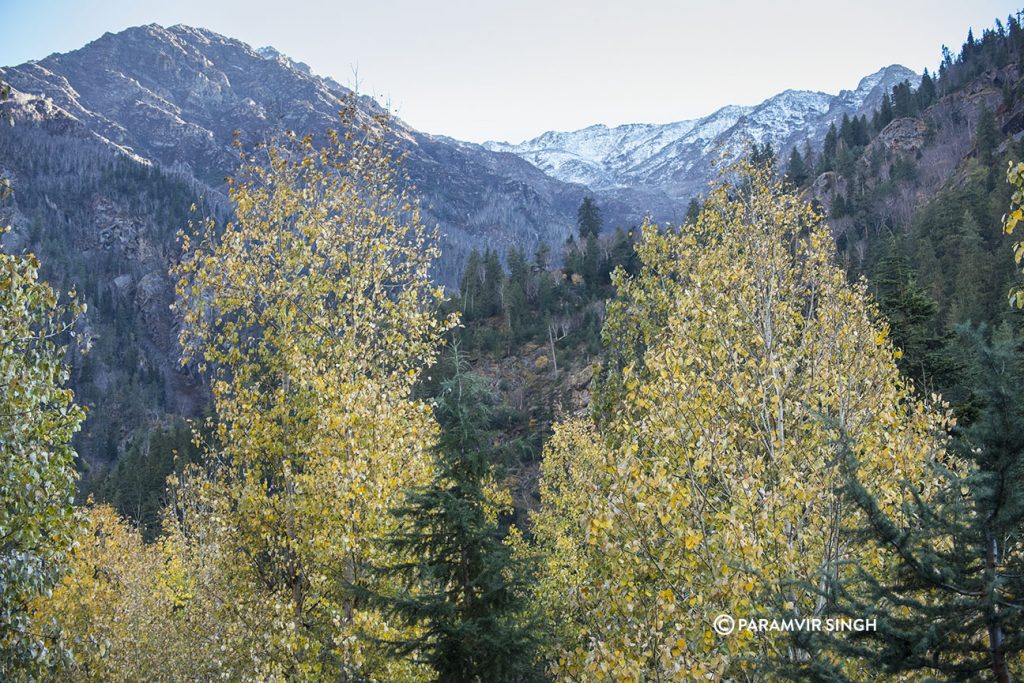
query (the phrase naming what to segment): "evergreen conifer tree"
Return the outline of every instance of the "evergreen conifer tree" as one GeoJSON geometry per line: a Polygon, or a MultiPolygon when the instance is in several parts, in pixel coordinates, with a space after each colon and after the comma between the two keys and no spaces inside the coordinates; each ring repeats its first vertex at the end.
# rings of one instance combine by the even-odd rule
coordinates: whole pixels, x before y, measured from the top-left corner
{"type": "Polygon", "coordinates": [[[873,121],[875,130],[879,131],[886,127],[893,119],[892,104],[892,100],[889,96],[889,93],[885,93],[882,97],[882,103],[878,110],[874,121],[873,121]]]}
{"type": "Polygon", "coordinates": [[[989,266],[990,259],[980,233],[980,228],[977,221],[969,210],[965,210],[961,220],[954,224],[953,231],[943,242],[946,275],[956,275],[948,278],[950,287],[949,306],[947,313],[949,330],[964,322],[983,322],[987,320],[986,304],[990,303],[985,295],[989,288],[987,281],[991,274],[989,266]]]}
{"type": "Polygon", "coordinates": [[[919,111],[923,111],[934,102],[936,95],[935,83],[926,68],[916,92],[917,106],[919,111]]]}
{"type": "Polygon", "coordinates": [[[905,117],[912,116],[916,113],[915,100],[908,81],[904,81],[893,87],[893,112],[895,117],[905,117]]]}
{"type": "Polygon", "coordinates": [[[950,450],[957,458],[936,461],[933,479],[926,484],[933,493],[922,496],[922,481],[905,482],[908,502],[899,518],[883,513],[878,502],[858,481],[858,463],[850,448],[843,448],[848,466],[847,492],[852,502],[866,514],[867,523],[861,530],[867,542],[890,552],[899,562],[899,571],[893,576],[875,576],[869,568],[860,566],[842,580],[829,582],[838,615],[876,620],[876,629],[858,634],[797,636],[800,645],[813,653],[799,675],[805,680],[844,680],[814,649],[821,646],[845,657],[858,657],[878,674],[923,676],[931,680],[990,680],[1007,683],[1021,678],[1024,647],[1024,490],[1018,485],[1024,475],[1024,407],[1018,397],[1023,378],[1019,341],[1004,325],[989,343],[984,330],[963,329],[960,334],[979,411],[969,425],[957,427],[950,450]]]}
{"type": "Polygon", "coordinates": [[[479,310],[482,317],[487,317],[498,315],[502,310],[501,299],[505,276],[499,255],[496,250],[488,249],[485,253],[483,259],[483,283],[480,298],[479,310]]]}
{"type": "Polygon", "coordinates": [[[830,126],[823,143],[821,156],[819,160],[818,174],[834,170],[834,165],[838,142],[838,134],[834,121],[830,126]]]}
{"type": "Polygon", "coordinates": [[[514,247],[508,253],[509,275],[505,283],[502,299],[509,331],[510,338],[514,340],[522,334],[527,324],[527,291],[530,272],[525,256],[521,249],[514,247]]]}
{"type": "Polygon", "coordinates": [[[693,197],[689,201],[684,219],[684,223],[689,225],[695,223],[699,215],[701,208],[700,202],[697,197],[693,197]]]}
{"type": "Polygon", "coordinates": [[[926,395],[938,391],[947,396],[954,383],[955,364],[948,348],[949,337],[939,331],[938,314],[939,306],[929,292],[917,282],[917,275],[899,240],[890,238],[886,247],[886,253],[880,260],[872,277],[875,298],[882,313],[889,322],[891,336],[900,353],[897,363],[902,373],[913,380],[920,394],[926,395]]]}
{"type": "Polygon", "coordinates": [[[794,146],[791,151],[790,157],[787,170],[787,177],[795,186],[800,187],[806,182],[809,176],[806,165],[798,149],[794,146]]]}
{"type": "Polygon", "coordinates": [[[993,157],[998,141],[998,129],[992,111],[982,105],[978,115],[976,127],[976,151],[979,162],[986,166],[992,166],[993,157]]]}
{"type": "Polygon", "coordinates": [[[481,379],[471,375],[456,347],[451,359],[453,375],[442,383],[439,397],[435,401],[435,415],[442,429],[435,450],[435,472],[431,483],[407,493],[405,503],[393,511],[403,524],[386,541],[394,556],[408,559],[374,570],[385,577],[398,578],[404,588],[389,594],[362,593],[365,598],[399,621],[417,628],[416,636],[387,643],[397,657],[411,657],[432,667],[438,681],[454,683],[524,682],[536,678],[534,649],[536,645],[534,621],[527,616],[523,590],[528,562],[513,556],[511,548],[503,541],[495,511],[499,506],[487,496],[486,486],[494,477],[496,465],[492,437],[495,398],[481,379]]]}
{"type": "Polygon", "coordinates": [[[580,206],[577,213],[577,225],[580,238],[585,240],[587,237],[592,235],[596,237],[600,232],[602,227],[602,220],[600,211],[596,204],[591,197],[585,197],[580,206]]]}
{"type": "Polygon", "coordinates": [[[815,166],[814,152],[811,146],[810,140],[805,140],[802,156],[803,160],[808,173],[812,173],[815,166]]]}
{"type": "Polygon", "coordinates": [[[460,283],[460,292],[462,303],[463,318],[467,322],[480,317],[480,307],[484,284],[483,277],[483,266],[481,256],[477,249],[473,249],[467,260],[460,283]]]}

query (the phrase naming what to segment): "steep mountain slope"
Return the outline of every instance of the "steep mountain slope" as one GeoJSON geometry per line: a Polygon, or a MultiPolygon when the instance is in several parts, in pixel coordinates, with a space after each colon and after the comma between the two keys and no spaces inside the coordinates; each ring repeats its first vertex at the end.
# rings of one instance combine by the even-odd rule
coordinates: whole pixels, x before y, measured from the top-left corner
{"type": "MultiPolygon", "coordinates": [[[[316,134],[337,123],[337,113],[350,91],[332,80],[314,76],[306,65],[294,62],[269,47],[256,51],[241,42],[200,28],[151,25],[108,34],[78,50],[5,69],[1,76],[21,93],[44,98],[111,145],[187,177],[216,193],[238,159],[231,146],[234,130],[244,131],[245,141],[258,141],[275,130],[286,129],[316,134]]],[[[564,240],[585,189],[552,179],[513,155],[497,153],[422,133],[396,119],[394,131],[408,154],[407,169],[446,237],[438,278],[452,284],[465,254],[473,247],[521,245],[530,248],[540,240],[564,240]]],[[[358,106],[368,114],[381,111],[373,99],[361,97],[358,106]]]]}
{"type": "Polygon", "coordinates": [[[548,132],[536,138],[516,144],[490,142],[483,144],[487,149],[514,153],[555,177],[565,181],[583,183],[598,191],[641,187],[661,190],[671,197],[685,201],[700,192],[714,175],[713,163],[724,154],[734,156],[755,144],[770,143],[777,152],[808,141],[813,145],[820,142],[831,123],[840,121],[844,115],[854,116],[873,111],[895,84],[908,80],[915,86],[921,77],[905,67],[892,65],[862,79],[855,90],[843,90],[837,95],[809,91],[787,90],[755,106],[727,106],[703,118],[666,124],[631,124],[610,128],[598,125],[572,132],[548,132]]]}
{"type": "MultiPolygon", "coordinates": [[[[179,255],[174,233],[188,223],[192,203],[222,220],[228,217],[222,188],[237,159],[232,142],[236,129],[251,143],[283,128],[317,133],[334,124],[348,90],[270,48],[257,49],[201,28],[148,26],[106,35],[79,50],[1,70],[0,77],[14,86],[14,99],[5,105],[16,125],[0,127],[0,174],[11,179],[16,196],[4,209],[15,230],[3,238],[5,248],[38,252],[47,278],[65,290],[77,287],[91,307],[80,332],[95,341],[91,354],[75,358],[73,387],[91,413],[78,445],[84,460],[101,465],[138,446],[137,437],[177,416],[201,414],[207,402],[203,378],[178,366],[177,324],[168,307],[174,296],[167,268],[179,255]]],[[[519,246],[529,253],[540,240],[552,241],[556,260],[575,221],[575,211],[590,184],[609,227],[637,224],[646,210],[662,221],[680,221],[688,198],[703,189],[720,146],[750,140],[782,146],[822,136],[832,118],[871,108],[891,84],[909,75],[895,66],[865,79],[857,90],[835,96],[786,92],[754,108],[728,107],[699,121],[590,130],[589,134],[547,134],[537,150],[558,148],[565,157],[552,176],[517,154],[423,133],[395,120],[395,133],[408,156],[407,168],[445,234],[438,279],[453,285],[471,248],[519,246]]],[[[366,115],[380,110],[371,98],[358,99],[366,115]]]]}

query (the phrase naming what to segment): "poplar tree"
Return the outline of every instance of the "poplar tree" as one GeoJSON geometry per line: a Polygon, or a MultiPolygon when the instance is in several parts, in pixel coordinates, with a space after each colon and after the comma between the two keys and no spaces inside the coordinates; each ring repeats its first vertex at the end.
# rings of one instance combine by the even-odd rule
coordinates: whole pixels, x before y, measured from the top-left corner
{"type": "Polygon", "coordinates": [[[435,429],[428,407],[411,394],[421,372],[432,364],[443,335],[455,322],[437,315],[442,293],[429,277],[437,252],[437,232],[422,223],[419,205],[401,168],[386,116],[369,118],[351,103],[323,142],[286,133],[255,152],[242,152],[241,168],[229,187],[235,218],[221,231],[210,223],[182,238],[184,255],[177,270],[184,356],[209,372],[216,418],[205,451],[206,469],[190,468],[173,483],[175,514],[171,531],[179,538],[196,588],[181,609],[188,615],[218,614],[222,627],[196,635],[214,642],[213,655],[224,678],[247,680],[414,680],[422,673],[410,662],[394,661],[355,635],[368,630],[385,638],[397,628],[358,600],[351,587],[371,580],[366,571],[387,552],[378,541],[398,523],[390,513],[406,488],[430,481],[432,466],[428,451],[435,429]]]}
{"type": "MultiPolygon", "coordinates": [[[[76,488],[75,454],[71,441],[86,416],[82,408],[75,404],[72,391],[66,388],[70,371],[65,359],[68,338],[77,317],[85,312],[85,303],[78,303],[73,293],[66,299],[39,278],[40,263],[34,255],[0,253],[0,680],[32,680],[45,675],[62,660],[57,622],[33,623],[30,607],[33,600],[48,593],[61,577],[79,525],[72,506],[76,488]]],[[[6,199],[11,190],[4,179],[0,179],[0,201],[6,199]]],[[[7,98],[11,89],[0,79],[0,103],[7,98]]],[[[8,229],[0,227],[0,239],[8,229]]]]}
{"type": "Polygon", "coordinates": [[[531,519],[543,557],[535,598],[552,609],[558,643],[548,653],[557,680],[642,680],[753,679],[768,662],[798,660],[802,655],[768,633],[719,638],[710,629],[717,614],[825,617],[827,606],[813,584],[863,550],[851,546],[843,531],[850,523],[837,490],[843,476],[836,459],[835,432],[846,429],[864,463],[864,482],[891,512],[900,506],[899,473],[916,477],[942,445],[934,433],[944,425],[945,414],[918,400],[898,372],[887,325],[880,320],[863,284],[852,284],[834,261],[834,243],[817,210],[782,187],[769,168],[744,165],[735,180],[713,187],[695,224],[670,231],[648,224],[638,247],[642,268],[634,278],[619,271],[602,336],[611,357],[595,398],[593,419],[570,419],[556,426],[542,462],[541,508],[531,519]]]}

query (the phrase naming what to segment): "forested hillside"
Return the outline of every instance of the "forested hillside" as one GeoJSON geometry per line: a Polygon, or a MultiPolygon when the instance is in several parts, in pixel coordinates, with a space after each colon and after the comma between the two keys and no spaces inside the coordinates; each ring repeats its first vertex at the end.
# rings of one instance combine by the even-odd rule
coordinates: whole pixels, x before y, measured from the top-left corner
{"type": "MultiPolygon", "coordinates": [[[[14,126],[0,140],[11,176],[2,188],[11,221],[0,263],[0,679],[16,681],[878,681],[1012,681],[1024,678],[1024,413],[1019,222],[1024,221],[1024,27],[1018,14],[968,40],[919,80],[887,87],[873,110],[833,117],[821,137],[753,145],[669,223],[649,218],[634,225],[603,195],[574,187],[573,210],[557,238],[468,243],[455,288],[439,285],[436,268],[446,243],[414,181],[427,162],[409,158],[405,124],[353,97],[339,97],[340,116],[309,131],[268,130],[262,142],[238,138],[235,169],[220,188],[139,156],[112,124],[103,134],[51,100],[2,88],[14,126]]],[[[556,188],[514,165],[505,199],[526,187],[556,188]]],[[[484,162],[448,142],[420,154],[484,162]]],[[[247,46],[228,44],[225,53],[251,59],[247,46]]]]}

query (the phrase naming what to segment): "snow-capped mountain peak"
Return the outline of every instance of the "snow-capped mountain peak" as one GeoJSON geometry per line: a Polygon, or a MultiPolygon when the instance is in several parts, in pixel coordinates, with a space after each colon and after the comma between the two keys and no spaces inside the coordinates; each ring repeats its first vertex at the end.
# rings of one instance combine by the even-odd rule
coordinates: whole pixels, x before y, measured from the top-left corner
{"type": "Polygon", "coordinates": [[[504,142],[484,142],[487,149],[517,154],[550,175],[565,181],[582,183],[596,190],[638,187],[657,188],[674,197],[686,199],[704,188],[714,172],[711,162],[724,154],[736,156],[755,144],[770,144],[780,154],[795,145],[819,143],[831,123],[839,121],[844,115],[855,116],[873,111],[895,84],[909,80],[915,87],[921,76],[903,66],[891,65],[861,79],[856,88],[834,95],[822,92],[790,89],[773,96],[754,106],[726,106],[703,118],[664,124],[627,124],[611,127],[599,124],[571,132],[549,131],[535,138],[515,144],[504,142]]]}

